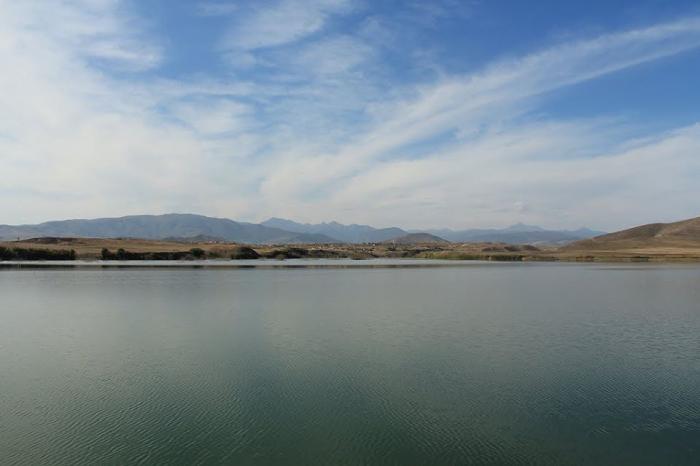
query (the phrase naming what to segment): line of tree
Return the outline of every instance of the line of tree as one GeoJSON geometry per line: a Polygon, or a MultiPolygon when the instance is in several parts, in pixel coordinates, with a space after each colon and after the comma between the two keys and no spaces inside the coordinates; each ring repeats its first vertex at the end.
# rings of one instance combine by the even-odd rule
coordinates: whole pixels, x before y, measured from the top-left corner
{"type": "Polygon", "coordinates": [[[0,247],[0,260],[4,261],[21,260],[76,260],[76,254],[74,250],[57,250],[49,249],[27,248],[14,248],[0,247]]]}
{"type": "Polygon", "coordinates": [[[103,248],[101,252],[101,260],[119,260],[123,261],[136,260],[175,260],[198,259],[202,259],[206,258],[206,253],[203,249],[197,248],[193,248],[188,251],[174,251],[152,252],[136,252],[128,251],[122,248],[118,249],[115,253],[106,248],[103,248]]]}

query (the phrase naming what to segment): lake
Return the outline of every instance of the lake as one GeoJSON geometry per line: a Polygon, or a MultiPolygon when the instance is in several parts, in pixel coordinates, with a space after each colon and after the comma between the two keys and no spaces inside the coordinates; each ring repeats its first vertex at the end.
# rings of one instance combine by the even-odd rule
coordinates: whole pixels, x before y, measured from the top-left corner
{"type": "Polygon", "coordinates": [[[0,464],[567,464],[700,464],[700,266],[503,263],[430,263],[428,268],[413,262],[290,261],[229,269],[225,263],[210,267],[101,267],[0,269],[0,464]]]}

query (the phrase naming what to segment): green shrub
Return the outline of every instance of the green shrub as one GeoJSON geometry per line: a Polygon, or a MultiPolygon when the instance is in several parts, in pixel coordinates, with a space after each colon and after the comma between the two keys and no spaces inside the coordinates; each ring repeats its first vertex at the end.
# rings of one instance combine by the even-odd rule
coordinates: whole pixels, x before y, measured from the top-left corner
{"type": "Polygon", "coordinates": [[[74,250],[57,250],[45,249],[23,248],[12,248],[0,247],[0,260],[6,261],[9,260],[76,260],[76,254],[74,250]]]}

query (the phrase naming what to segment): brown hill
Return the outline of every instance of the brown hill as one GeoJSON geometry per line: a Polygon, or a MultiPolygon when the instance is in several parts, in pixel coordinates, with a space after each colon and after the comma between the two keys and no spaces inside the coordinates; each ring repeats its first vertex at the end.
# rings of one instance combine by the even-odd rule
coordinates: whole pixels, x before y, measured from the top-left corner
{"type": "Polygon", "coordinates": [[[561,251],[581,251],[586,250],[611,251],[637,249],[660,249],[664,248],[679,249],[689,248],[694,249],[700,249],[700,217],[671,223],[657,223],[644,225],[621,231],[575,242],[562,248],[561,251]]]}

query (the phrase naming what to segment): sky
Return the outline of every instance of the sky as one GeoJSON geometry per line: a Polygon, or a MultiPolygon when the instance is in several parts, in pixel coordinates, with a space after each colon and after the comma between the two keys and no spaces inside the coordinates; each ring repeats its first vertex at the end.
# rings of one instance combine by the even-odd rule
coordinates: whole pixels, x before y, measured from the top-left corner
{"type": "Polygon", "coordinates": [[[700,216],[700,4],[696,1],[433,0],[237,0],[0,0],[0,223],[18,224],[60,219],[185,212],[256,222],[274,216],[305,222],[331,221],[411,228],[503,227],[518,222],[553,228],[589,227],[611,231],[640,224],[700,216]]]}

